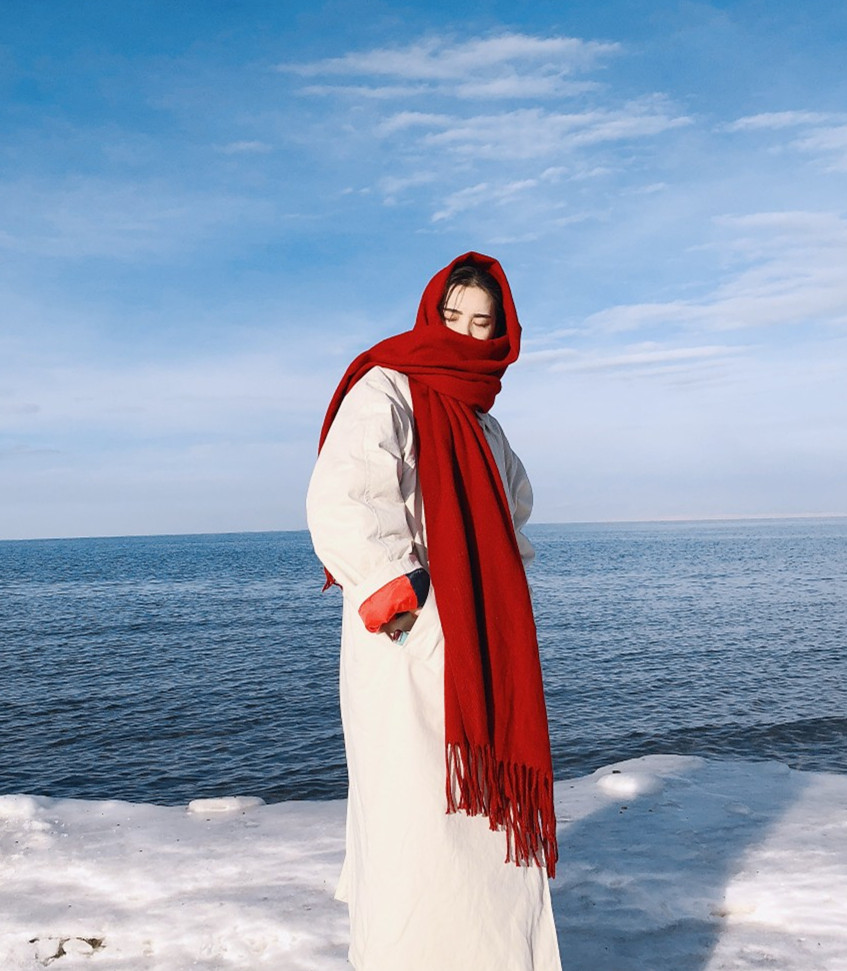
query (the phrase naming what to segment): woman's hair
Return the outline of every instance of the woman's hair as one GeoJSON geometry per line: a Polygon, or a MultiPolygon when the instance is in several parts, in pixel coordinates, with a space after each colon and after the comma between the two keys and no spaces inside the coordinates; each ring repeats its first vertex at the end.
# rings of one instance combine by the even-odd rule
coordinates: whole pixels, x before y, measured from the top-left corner
{"type": "Polygon", "coordinates": [[[467,262],[456,265],[451,272],[446,282],[438,307],[439,313],[443,320],[446,301],[452,290],[456,287],[475,287],[483,290],[492,298],[495,312],[495,322],[494,337],[499,337],[505,335],[506,331],[505,313],[503,307],[503,299],[501,286],[491,273],[474,263],[467,262]]]}

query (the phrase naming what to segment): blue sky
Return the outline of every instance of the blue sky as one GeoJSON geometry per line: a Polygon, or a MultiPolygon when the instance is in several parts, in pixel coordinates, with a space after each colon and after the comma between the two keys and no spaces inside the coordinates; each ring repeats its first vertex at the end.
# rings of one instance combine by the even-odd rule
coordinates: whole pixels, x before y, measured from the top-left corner
{"type": "Polygon", "coordinates": [[[847,513],[847,72],[847,7],[825,2],[492,2],[480,4],[369,2],[32,2],[0,9],[0,538],[300,528],[316,436],[329,394],[352,356],[383,336],[409,327],[428,276],[471,247],[498,257],[509,275],[525,332],[524,354],[509,373],[495,411],[532,475],[538,522],[847,513]]]}

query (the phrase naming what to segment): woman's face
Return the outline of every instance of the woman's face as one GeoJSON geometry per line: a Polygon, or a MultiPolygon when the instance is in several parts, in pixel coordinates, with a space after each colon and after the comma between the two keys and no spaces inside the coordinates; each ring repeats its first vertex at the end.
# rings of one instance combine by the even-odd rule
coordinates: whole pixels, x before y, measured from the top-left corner
{"type": "Polygon", "coordinates": [[[492,298],[486,291],[478,287],[457,285],[450,290],[444,302],[443,317],[445,326],[455,332],[481,340],[487,340],[493,337],[495,329],[495,310],[492,298]]]}

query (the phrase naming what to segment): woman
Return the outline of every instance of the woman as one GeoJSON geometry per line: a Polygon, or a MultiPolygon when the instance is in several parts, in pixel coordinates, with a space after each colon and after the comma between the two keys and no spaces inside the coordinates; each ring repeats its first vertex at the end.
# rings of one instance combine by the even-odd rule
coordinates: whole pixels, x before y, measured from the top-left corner
{"type": "Polygon", "coordinates": [[[424,291],[414,329],[379,343],[352,362],[330,404],[306,504],[315,552],[344,593],[340,688],[349,777],[346,857],[337,895],[348,902],[351,922],[350,962],[361,971],[560,971],[548,884],[557,856],[550,749],[534,624],[524,566],[534,553],[521,531],[533,501],[525,471],[490,412],[502,374],[519,353],[520,328],[506,277],[496,260],[469,252],[438,273],[424,291]]]}

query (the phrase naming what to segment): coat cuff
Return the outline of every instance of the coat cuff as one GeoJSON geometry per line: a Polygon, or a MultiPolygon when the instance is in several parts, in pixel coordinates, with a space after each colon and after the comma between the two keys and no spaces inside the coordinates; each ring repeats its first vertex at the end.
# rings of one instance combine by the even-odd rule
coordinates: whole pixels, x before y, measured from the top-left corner
{"type": "Polygon", "coordinates": [[[384,586],[397,578],[402,577],[420,568],[421,564],[414,553],[410,552],[408,555],[386,562],[380,567],[369,574],[362,580],[354,585],[350,583],[345,584],[343,588],[344,594],[357,610],[371,596],[384,586]]]}
{"type": "Polygon", "coordinates": [[[367,630],[375,634],[388,622],[398,614],[421,608],[428,597],[430,583],[429,574],[420,567],[407,574],[397,577],[377,590],[359,606],[358,612],[367,630]]]}

